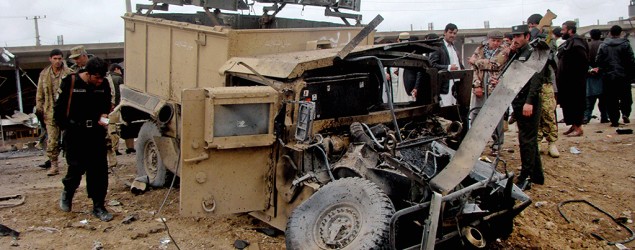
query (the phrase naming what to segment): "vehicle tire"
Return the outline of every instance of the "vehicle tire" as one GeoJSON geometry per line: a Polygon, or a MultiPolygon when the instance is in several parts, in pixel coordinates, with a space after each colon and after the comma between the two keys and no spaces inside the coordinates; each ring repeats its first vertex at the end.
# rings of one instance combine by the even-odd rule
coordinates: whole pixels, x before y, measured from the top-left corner
{"type": "Polygon", "coordinates": [[[166,176],[166,168],[161,159],[154,138],[156,136],[161,136],[160,132],[156,124],[151,122],[147,122],[142,125],[135,144],[136,156],[137,176],[148,176],[149,185],[153,187],[161,187],[165,184],[166,176]]]}
{"type": "Polygon", "coordinates": [[[389,234],[390,220],[395,211],[393,204],[384,192],[376,184],[361,178],[344,178],[328,183],[296,208],[289,219],[285,233],[287,249],[389,249],[389,234]]]}

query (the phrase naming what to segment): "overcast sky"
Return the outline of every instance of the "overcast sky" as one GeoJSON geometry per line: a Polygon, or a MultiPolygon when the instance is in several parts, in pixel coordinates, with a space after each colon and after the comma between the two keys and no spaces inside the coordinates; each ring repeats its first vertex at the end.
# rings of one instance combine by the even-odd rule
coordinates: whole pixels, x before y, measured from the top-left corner
{"type": "MultiPolygon", "coordinates": [[[[484,28],[484,21],[489,21],[491,27],[508,27],[519,24],[533,13],[544,14],[548,8],[559,16],[554,23],[558,25],[568,20],[579,19],[580,25],[584,26],[616,20],[620,17],[628,17],[629,0],[455,0],[362,0],[361,9],[363,23],[367,23],[380,13],[386,20],[378,27],[378,31],[399,31],[427,29],[428,23],[433,22],[435,29],[442,29],[449,21],[457,24],[459,28],[484,28]]],[[[0,46],[6,47],[35,45],[35,31],[33,17],[39,15],[39,28],[42,46],[57,44],[57,35],[63,35],[65,44],[74,44],[108,42],[123,42],[124,33],[122,16],[126,9],[124,0],[0,0],[0,46]]],[[[279,15],[284,17],[305,18],[316,20],[329,20],[333,22],[342,22],[337,18],[323,18],[324,8],[289,5],[279,15]]],[[[170,12],[192,13],[203,10],[199,7],[188,7],[170,6],[170,12]]],[[[149,0],[132,0],[133,10],[136,3],[151,4],[149,0]]],[[[262,5],[254,7],[255,14],[261,15],[262,5]]]]}

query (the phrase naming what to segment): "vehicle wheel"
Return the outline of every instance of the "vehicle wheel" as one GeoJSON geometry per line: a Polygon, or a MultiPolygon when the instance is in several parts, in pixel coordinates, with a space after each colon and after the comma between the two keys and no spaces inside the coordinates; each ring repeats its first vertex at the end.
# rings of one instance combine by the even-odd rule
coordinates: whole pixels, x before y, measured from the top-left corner
{"type": "Polygon", "coordinates": [[[387,249],[389,245],[389,226],[390,220],[395,211],[394,207],[390,200],[378,186],[367,180],[359,178],[342,178],[329,183],[324,186],[294,210],[288,222],[285,234],[287,249],[387,249]]]}
{"type": "Polygon", "coordinates": [[[166,176],[166,168],[159,155],[159,152],[154,139],[155,136],[161,136],[160,132],[156,124],[151,122],[147,122],[142,125],[135,144],[137,173],[138,176],[143,176],[147,175],[149,180],[149,185],[153,187],[161,187],[165,184],[166,176]]]}

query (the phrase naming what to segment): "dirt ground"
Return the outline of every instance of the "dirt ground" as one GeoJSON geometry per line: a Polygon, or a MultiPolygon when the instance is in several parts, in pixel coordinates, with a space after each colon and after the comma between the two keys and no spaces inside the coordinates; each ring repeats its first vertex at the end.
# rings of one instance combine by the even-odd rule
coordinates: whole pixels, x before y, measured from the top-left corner
{"type": "MultiPolygon", "coordinates": [[[[46,160],[42,152],[33,149],[0,153],[0,196],[20,194],[26,198],[24,205],[8,208],[0,208],[0,223],[21,233],[17,241],[8,236],[0,237],[0,249],[90,249],[100,245],[105,249],[176,249],[174,242],[168,241],[168,232],[157,218],[165,218],[171,234],[181,249],[233,249],[235,240],[244,240],[250,243],[249,249],[284,249],[284,235],[280,232],[274,236],[268,236],[256,230],[267,226],[246,215],[227,216],[220,218],[184,218],[179,216],[179,190],[175,189],[169,195],[163,211],[156,214],[169,189],[156,189],[139,196],[134,196],[118,178],[131,180],[135,177],[134,155],[118,156],[120,164],[116,169],[116,175],[110,175],[109,192],[107,198],[108,208],[115,216],[111,222],[100,222],[90,214],[92,205],[86,194],[83,182],[75,197],[72,213],[64,213],[58,209],[62,175],[47,177],[45,171],[34,166],[46,160]],[[122,223],[124,218],[135,214],[139,219],[128,224],[122,223]]],[[[607,216],[586,204],[574,203],[564,205],[561,210],[571,219],[569,224],[558,212],[559,203],[570,200],[586,200],[615,217],[625,217],[627,227],[634,229],[635,202],[635,135],[618,135],[615,129],[594,119],[590,124],[584,126],[584,137],[569,138],[561,135],[558,144],[561,154],[561,158],[555,159],[543,154],[546,184],[542,186],[535,186],[528,192],[534,203],[515,219],[514,232],[510,238],[496,243],[492,247],[498,249],[618,249],[594,237],[590,233],[598,234],[610,241],[621,241],[631,236],[626,229],[620,227],[607,216]],[[581,152],[575,155],[569,151],[573,146],[581,152]]],[[[505,151],[501,156],[508,161],[508,170],[518,172],[519,161],[518,144],[515,126],[506,133],[505,151]]],[[[635,250],[635,241],[623,245],[635,250]]],[[[623,128],[635,129],[635,124],[625,124],[623,128]]],[[[564,124],[559,124],[561,132],[565,129],[564,124]]],[[[542,149],[548,145],[543,142],[542,149]]]]}

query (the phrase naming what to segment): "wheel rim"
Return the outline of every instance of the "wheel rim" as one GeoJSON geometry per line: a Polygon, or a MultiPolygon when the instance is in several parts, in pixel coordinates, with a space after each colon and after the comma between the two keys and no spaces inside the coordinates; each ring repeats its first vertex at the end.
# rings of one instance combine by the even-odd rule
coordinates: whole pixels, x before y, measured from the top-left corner
{"type": "Polygon", "coordinates": [[[360,216],[359,211],[352,206],[347,204],[339,204],[331,208],[322,213],[319,218],[318,223],[316,223],[316,230],[313,231],[317,233],[318,244],[325,249],[340,249],[345,247],[351,243],[358,235],[361,227],[360,216]]]}
{"type": "Polygon", "coordinates": [[[158,171],[158,152],[156,146],[153,141],[149,140],[145,145],[144,150],[144,157],[143,161],[144,163],[144,167],[149,178],[149,179],[153,180],[156,176],[158,171]]]}

